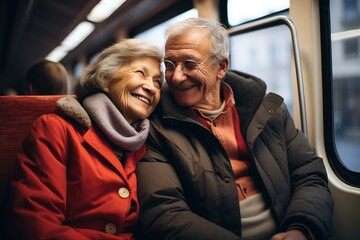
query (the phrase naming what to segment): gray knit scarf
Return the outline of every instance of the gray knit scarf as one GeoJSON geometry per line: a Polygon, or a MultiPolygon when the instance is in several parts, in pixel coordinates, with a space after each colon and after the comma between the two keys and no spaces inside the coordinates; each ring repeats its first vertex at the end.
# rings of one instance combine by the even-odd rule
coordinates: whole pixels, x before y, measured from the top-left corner
{"type": "Polygon", "coordinates": [[[96,93],[98,94],[91,95],[87,97],[83,100],[83,106],[92,119],[95,121],[98,126],[111,142],[125,150],[130,151],[134,151],[139,149],[144,143],[148,135],[149,129],[149,119],[140,120],[135,122],[130,125],[119,110],[107,96],[103,93],[96,93]]]}

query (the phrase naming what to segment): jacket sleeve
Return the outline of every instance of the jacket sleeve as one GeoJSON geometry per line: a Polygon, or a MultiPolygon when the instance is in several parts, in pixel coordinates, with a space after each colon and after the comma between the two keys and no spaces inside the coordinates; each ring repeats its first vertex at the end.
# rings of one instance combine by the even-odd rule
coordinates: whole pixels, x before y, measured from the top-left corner
{"type": "Polygon", "coordinates": [[[147,239],[181,239],[192,240],[199,239],[216,240],[220,239],[227,240],[240,238],[224,228],[196,214],[190,209],[184,196],[183,189],[179,177],[173,167],[157,148],[159,145],[149,140],[147,145],[148,149],[145,159],[138,163],[137,167],[138,185],[138,191],[140,206],[140,214],[139,221],[147,239]]]}
{"type": "Polygon", "coordinates": [[[331,231],[333,204],[332,196],[328,187],[326,170],[322,159],[317,157],[304,135],[300,131],[295,128],[292,118],[285,107],[285,123],[284,127],[287,143],[286,149],[288,157],[291,186],[292,195],[282,225],[285,230],[297,228],[305,230],[312,239],[328,239],[331,231]]]}
{"type": "Polygon", "coordinates": [[[66,168],[67,146],[66,131],[63,126],[57,118],[50,115],[46,115],[38,119],[34,124],[23,142],[22,150],[18,155],[18,165],[15,171],[15,176],[11,185],[11,202],[12,206],[10,214],[9,227],[11,239],[88,239],[71,227],[64,225],[66,210],[66,188],[67,184],[66,175],[66,168]]]}

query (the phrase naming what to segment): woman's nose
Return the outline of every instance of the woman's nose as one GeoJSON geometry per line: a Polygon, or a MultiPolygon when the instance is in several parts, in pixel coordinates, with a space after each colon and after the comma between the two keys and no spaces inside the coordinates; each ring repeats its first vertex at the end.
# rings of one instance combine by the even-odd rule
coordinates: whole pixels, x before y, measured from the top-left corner
{"type": "Polygon", "coordinates": [[[153,81],[151,80],[148,81],[143,85],[144,89],[150,93],[151,94],[155,94],[158,89],[155,85],[153,81]]]}

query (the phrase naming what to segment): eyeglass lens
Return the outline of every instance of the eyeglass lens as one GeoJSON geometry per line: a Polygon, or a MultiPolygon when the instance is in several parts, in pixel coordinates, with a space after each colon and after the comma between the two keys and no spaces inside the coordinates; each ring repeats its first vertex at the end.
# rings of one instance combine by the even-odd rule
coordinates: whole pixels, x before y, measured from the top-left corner
{"type": "MultiPolygon", "coordinates": [[[[192,60],[185,60],[181,65],[181,70],[186,74],[190,74],[194,71],[197,71],[199,67],[199,64],[192,60]]],[[[176,67],[174,63],[168,60],[164,61],[166,73],[171,74],[174,72],[176,67]]]]}

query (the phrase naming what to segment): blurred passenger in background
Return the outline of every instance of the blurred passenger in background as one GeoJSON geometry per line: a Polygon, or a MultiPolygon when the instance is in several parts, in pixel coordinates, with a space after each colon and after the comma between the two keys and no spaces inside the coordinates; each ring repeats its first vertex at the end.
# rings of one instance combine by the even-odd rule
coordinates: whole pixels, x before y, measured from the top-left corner
{"type": "Polygon", "coordinates": [[[47,60],[42,60],[31,67],[28,71],[26,75],[26,84],[27,90],[29,95],[60,95],[67,94],[68,92],[69,79],[69,75],[67,71],[64,66],[60,63],[54,62],[47,60]]]}

